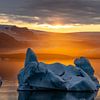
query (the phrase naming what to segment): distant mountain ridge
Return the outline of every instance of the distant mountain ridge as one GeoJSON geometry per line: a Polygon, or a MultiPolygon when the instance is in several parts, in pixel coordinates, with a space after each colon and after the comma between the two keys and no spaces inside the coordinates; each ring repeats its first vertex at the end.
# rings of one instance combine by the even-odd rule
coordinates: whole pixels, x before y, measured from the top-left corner
{"type": "MultiPolygon", "coordinates": [[[[53,54],[41,53],[37,53],[37,56],[38,58],[44,60],[42,59],[49,60],[55,60],[59,59],[57,60],[62,59],[67,59],[65,60],[70,59],[74,58],[72,57],[67,55],[61,54],[53,54]]],[[[27,54],[24,53],[18,53],[14,54],[0,54],[0,58],[2,59],[6,59],[7,58],[12,60],[13,59],[17,60],[16,59],[22,60],[20,59],[24,60],[25,59],[25,55],[27,54]]]]}
{"type": "Polygon", "coordinates": [[[1,25],[0,26],[0,32],[4,32],[4,33],[9,35],[10,36],[14,37],[16,40],[21,41],[25,41],[32,40],[33,34],[34,33],[30,30],[26,28],[22,28],[15,26],[3,25],[5,26],[1,25]]]}
{"type": "Polygon", "coordinates": [[[42,38],[42,40],[46,37],[48,37],[48,33],[47,35],[46,32],[34,30],[29,29],[25,27],[19,27],[12,25],[0,25],[0,52],[9,52],[11,49],[11,51],[14,50],[25,49],[29,47],[34,47],[34,46],[36,47],[38,43],[37,40],[40,40],[40,42],[42,38]]]}
{"type": "MultiPolygon", "coordinates": [[[[26,48],[31,47],[29,48],[37,49],[41,51],[41,47],[42,49],[53,49],[57,48],[59,52],[57,53],[60,54],[59,48],[63,50],[63,48],[66,49],[66,56],[67,54],[67,48],[70,52],[69,48],[74,49],[81,48],[80,51],[84,49],[87,50],[88,50],[88,46],[90,51],[91,49],[92,51],[90,52],[89,50],[89,54],[88,53],[88,51],[86,52],[88,55],[92,55],[91,54],[98,56],[99,56],[99,52],[96,52],[96,48],[98,50],[100,50],[100,45],[99,47],[100,41],[100,32],[81,32],[67,33],[63,33],[47,32],[39,30],[35,30],[29,29],[25,27],[19,27],[12,25],[0,25],[0,53],[10,52],[8,51],[12,50],[13,51],[23,49],[24,53],[26,49],[26,48]]],[[[53,53],[48,53],[51,54],[53,53]]],[[[50,50],[52,51],[54,50],[50,50]]],[[[23,53],[22,51],[21,53],[23,53]]]]}

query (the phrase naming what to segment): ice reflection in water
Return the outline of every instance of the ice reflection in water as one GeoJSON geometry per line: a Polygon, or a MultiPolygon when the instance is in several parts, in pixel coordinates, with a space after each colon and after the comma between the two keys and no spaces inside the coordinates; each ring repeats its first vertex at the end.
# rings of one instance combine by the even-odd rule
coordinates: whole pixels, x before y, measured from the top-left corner
{"type": "Polygon", "coordinates": [[[100,94],[99,92],[97,96],[97,92],[92,93],[84,92],[79,93],[77,92],[73,92],[71,93],[72,92],[67,93],[69,92],[41,92],[43,91],[39,92],[28,92],[30,91],[24,92],[17,92],[17,86],[18,88],[17,84],[18,86],[17,82],[13,81],[3,81],[3,84],[1,88],[0,89],[0,100],[100,100],[100,94]]]}
{"type": "Polygon", "coordinates": [[[77,92],[67,92],[69,93],[63,92],[32,92],[26,91],[28,92],[19,92],[19,95],[18,100],[95,100],[95,98],[97,94],[97,92],[91,92],[93,93],[87,92],[79,92],[81,93],[77,92]]]}

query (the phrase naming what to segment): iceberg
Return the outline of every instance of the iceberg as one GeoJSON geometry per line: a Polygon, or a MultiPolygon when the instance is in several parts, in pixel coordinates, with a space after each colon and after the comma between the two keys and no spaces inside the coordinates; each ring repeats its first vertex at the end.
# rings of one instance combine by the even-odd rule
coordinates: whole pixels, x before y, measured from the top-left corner
{"type": "Polygon", "coordinates": [[[82,57],[75,59],[74,64],[75,62],[75,66],[69,65],[67,66],[60,63],[46,64],[42,62],[38,62],[38,60],[34,52],[29,48],[28,49],[26,54],[25,65],[23,69],[22,68],[18,75],[18,81],[19,85],[18,89],[19,91],[23,91],[32,90],[32,91],[39,90],[46,90],[69,91],[98,91],[99,87],[99,82],[95,76],[94,75],[94,70],[87,58],[83,57],[82,57]]]}
{"type": "Polygon", "coordinates": [[[2,78],[0,76],[0,88],[2,85],[2,78]]]}

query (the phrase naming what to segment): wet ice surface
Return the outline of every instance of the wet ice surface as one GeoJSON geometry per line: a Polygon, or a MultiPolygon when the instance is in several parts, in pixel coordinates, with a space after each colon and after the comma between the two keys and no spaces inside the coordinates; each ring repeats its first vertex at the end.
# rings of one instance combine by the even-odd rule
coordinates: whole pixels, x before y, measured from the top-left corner
{"type": "Polygon", "coordinates": [[[4,81],[3,85],[0,89],[0,100],[100,100],[100,92],[97,93],[93,92],[95,93],[83,92],[80,93],[76,92],[69,92],[71,93],[67,92],[69,93],[63,92],[17,92],[17,82],[13,81],[4,81]]]}
{"type": "Polygon", "coordinates": [[[33,52],[31,48],[28,48],[26,54],[25,62],[24,67],[19,72],[18,77],[18,81],[19,85],[18,90],[51,90],[60,90],[77,91],[93,91],[98,90],[99,85],[99,81],[98,80],[94,75],[94,70],[88,59],[84,57],[76,58],[74,61],[74,67],[73,65],[69,65],[67,66],[60,63],[47,64],[43,62],[38,62],[36,54],[33,52]]]}

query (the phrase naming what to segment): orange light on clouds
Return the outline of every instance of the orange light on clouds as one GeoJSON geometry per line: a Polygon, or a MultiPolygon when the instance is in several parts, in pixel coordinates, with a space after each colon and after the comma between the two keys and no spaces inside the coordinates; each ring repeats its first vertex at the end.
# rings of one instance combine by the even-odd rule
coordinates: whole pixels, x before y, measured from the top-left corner
{"type": "Polygon", "coordinates": [[[54,30],[59,29],[63,29],[75,27],[72,25],[65,25],[57,24],[53,25],[47,24],[41,24],[39,25],[34,25],[33,24],[34,28],[39,28],[37,27],[44,28],[45,28],[53,30],[56,29],[54,30]]]}
{"type": "MultiPolygon", "coordinates": [[[[1,16],[0,17],[0,24],[13,25],[15,25],[21,27],[26,27],[30,29],[40,30],[44,31],[53,32],[63,33],[78,32],[100,32],[100,24],[66,24],[62,23],[62,20],[60,19],[55,20],[55,22],[51,24],[43,23],[45,24],[38,24],[37,22],[35,23],[31,23],[19,20],[11,19],[10,17],[3,15],[1,16]]],[[[35,16],[36,17],[32,17],[33,19],[40,20],[39,18],[35,16]]],[[[25,17],[24,15],[23,17],[25,17]]]]}

